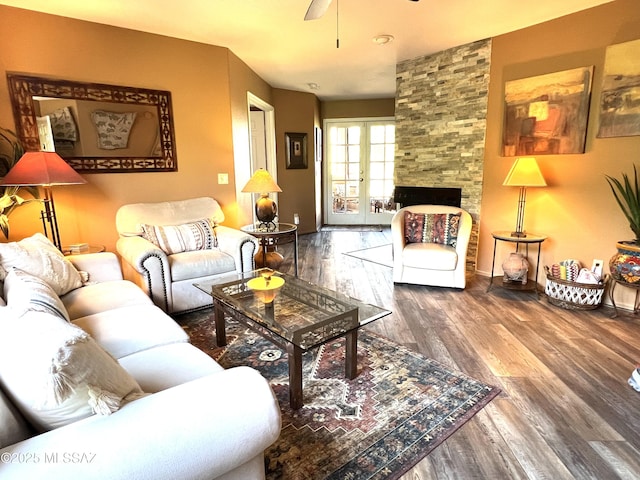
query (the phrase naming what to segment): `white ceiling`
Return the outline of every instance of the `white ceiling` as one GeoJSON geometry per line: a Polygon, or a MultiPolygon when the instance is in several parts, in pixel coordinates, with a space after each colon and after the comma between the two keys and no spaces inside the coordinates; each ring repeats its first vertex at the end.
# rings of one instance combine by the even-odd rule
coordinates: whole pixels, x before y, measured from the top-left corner
{"type": "Polygon", "coordinates": [[[400,61],[434,53],[456,46],[506,33],[608,2],[613,0],[537,0],[530,2],[507,0],[423,0],[417,2],[406,0],[334,0],[323,18],[311,21],[303,20],[310,0],[0,0],[2,4],[210,44],[227,47],[273,87],[314,93],[322,100],[394,97],[395,91],[395,64],[400,61]],[[381,33],[395,36],[394,42],[383,46],[376,45],[372,39],[381,33]],[[316,83],[319,89],[311,90],[309,83],[316,83]],[[336,48],[337,36],[341,45],[336,48]]]}

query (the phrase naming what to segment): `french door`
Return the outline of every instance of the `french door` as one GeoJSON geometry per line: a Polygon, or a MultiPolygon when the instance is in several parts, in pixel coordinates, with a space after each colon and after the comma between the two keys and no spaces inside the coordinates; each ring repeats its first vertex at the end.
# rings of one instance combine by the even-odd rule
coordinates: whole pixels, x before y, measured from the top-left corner
{"type": "Polygon", "coordinates": [[[393,201],[393,184],[395,141],[395,124],[393,118],[377,118],[369,120],[325,120],[324,128],[326,141],[325,174],[325,223],[331,225],[357,225],[390,224],[391,218],[395,212],[395,205],[393,201]]]}

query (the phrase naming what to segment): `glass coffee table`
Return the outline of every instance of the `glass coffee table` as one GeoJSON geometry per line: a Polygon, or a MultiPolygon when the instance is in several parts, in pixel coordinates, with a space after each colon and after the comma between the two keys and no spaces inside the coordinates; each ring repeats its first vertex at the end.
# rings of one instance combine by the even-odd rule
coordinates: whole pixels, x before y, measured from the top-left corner
{"type": "Polygon", "coordinates": [[[208,282],[201,282],[194,286],[212,296],[217,346],[226,346],[225,315],[230,317],[256,332],[287,352],[289,369],[289,394],[291,409],[299,409],[303,406],[302,353],[340,337],[345,337],[345,377],[352,379],[357,376],[357,332],[360,327],[390,314],[389,310],[365,303],[335,291],[309,283],[293,276],[267,269],[260,269],[251,272],[220,277],[208,282]],[[275,299],[268,303],[269,295],[263,295],[265,286],[269,291],[269,285],[283,284],[275,291],[275,299]],[[255,290],[256,281],[262,290],[255,290]],[[273,277],[280,277],[283,281],[273,277]]]}

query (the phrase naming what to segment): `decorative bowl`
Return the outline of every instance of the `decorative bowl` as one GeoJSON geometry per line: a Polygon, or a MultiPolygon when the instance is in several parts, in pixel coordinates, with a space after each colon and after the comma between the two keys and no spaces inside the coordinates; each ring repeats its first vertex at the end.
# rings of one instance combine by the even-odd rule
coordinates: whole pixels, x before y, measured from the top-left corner
{"type": "Polygon", "coordinates": [[[249,280],[246,285],[253,291],[255,296],[261,301],[266,304],[272,303],[276,296],[279,289],[283,286],[285,282],[284,278],[276,276],[262,276],[249,280]]]}

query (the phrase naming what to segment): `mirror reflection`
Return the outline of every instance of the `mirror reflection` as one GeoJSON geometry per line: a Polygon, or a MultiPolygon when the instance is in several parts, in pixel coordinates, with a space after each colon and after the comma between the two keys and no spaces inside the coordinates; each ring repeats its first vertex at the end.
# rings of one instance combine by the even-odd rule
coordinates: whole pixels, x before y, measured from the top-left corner
{"type": "Polygon", "coordinates": [[[94,156],[116,157],[120,156],[135,157],[161,157],[159,126],[156,106],[131,105],[46,97],[34,97],[34,106],[39,128],[41,150],[56,151],[62,158],[94,156]]]}

